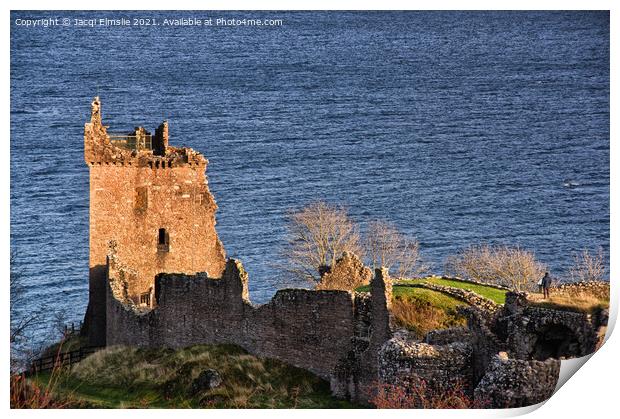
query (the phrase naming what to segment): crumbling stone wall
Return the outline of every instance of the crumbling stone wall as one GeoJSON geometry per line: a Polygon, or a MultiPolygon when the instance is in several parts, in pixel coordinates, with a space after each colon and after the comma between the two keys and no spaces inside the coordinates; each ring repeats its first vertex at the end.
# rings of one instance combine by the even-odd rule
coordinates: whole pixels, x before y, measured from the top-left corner
{"type": "MultiPolygon", "coordinates": [[[[208,272],[210,277],[216,278],[221,276],[225,263],[224,250],[215,230],[215,213],[217,206],[209,190],[205,173],[208,162],[202,155],[188,148],[176,148],[168,145],[168,123],[164,122],[152,138],[152,148],[129,148],[113,140],[101,120],[101,103],[97,97],[92,104],[91,121],[85,124],[84,139],[84,157],[90,171],[90,285],[89,302],[85,322],[91,345],[105,345],[106,315],[105,299],[106,295],[105,269],[108,241],[113,240],[119,244],[118,257],[136,272],[126,284],[127,297],[138,305],[151,306],[154,298],[154,277],[161,272],[177,272],[189,274],[208,272]]],[[[138,143],[151,135],[144,128],[139,127],[132,133],[138,143]]]]}
{"type": "Polygon", "coordinates": [[[401,386],[405,388],[412,384],[411,380],[423,380],[426,384],[430,394],[437,394],[455,387],[461,388],[467,393],[471,393],[472,373],[471,361],[472,353],[472,348],[468,343],[460,342],[455,342],[444,345],[432,345],[397,338],[393,338],[386,342],[382,347],[379,354],[379,368],[378,381],[382,384],[401,386]]]}
{"type": "Polygon", "coordinates": [[[502,408],[523,407],[539,403],[551,397],[557,385],[560,368],[560,361],[553,359],[548,359],[544,361],[535,361],[509,359],[505,353],[501,353],[494,357],[486,373],[474,391],[475,397],[480,403],[487,404],[491,408],[502,408]]]}
{"type": "Polygon", "coordinates": [[[392,292],[392,281],[389,276],[387,268],[376,269],[370,284],[370,300],[362,294],[356,294],[356,323],[352,340],[353,346],[349,352],[342,354],[332,374],[330,384],[332,392],[335,396],[349,399],[358,403],[365,404],[372,398],[379,380],[379,353],[384,343],[392,337],[393,331],[393,320],[391,312],[392,292]]]}
{"type": "Polygon", "coordinates": [[[317,289],[328,289],[353,290],[360,286],[369,284],[372,277],[372,271],[367,267],[363,263],[356,255],[350,252],[344,252],[342,256],[338,258],[334,265],[327,270],[321,277],[320,283],[317,285],[317,289]]]}
{"type": "Polygon", "coordinates": [[[127,276],[125,268],[116,263],[117,257],[112,256],[109,271],[107,318],[107,341],[109,345],[117,344],[150,347],[183,347],[200,343],[234,343],[257,355],[275,358],[308,370],[328,380],[336,364],[342,356],[352,349],[352,336],[356,327],[356,316],[365,315],[355,311],[355,295],[345,291],[318,291],[295,289],[278,291],[269,303],[256,307],[248,301],[247,274],[239,261],[229,260],[221,278],[213,279],[202,273],[196,275],[172,274],[161,274],[156,278],[156,307],[147,310],[129,302],[116,290],[122,290],[123,277],[127,276]]]}
{"type": "Polygon", "coordinates": [[[529,312],[520,294],[509,293],[506,307],[492,314],[472,306],[468,308],[468,327],[428,333],[424,343],[410,338],[407,334],[393,331],[390,317],[391,281],[386,270],[376,270],[371,283],[371,293],[354,293],[337,290],[281,290],[266,305],[254,306],[248,299],[248,277],[239,261],[229,260],[221,278],[210,278],[205,272],[196,275],[174,274],[159,274],[155,282],[155,308],[146,308],[135,304],[127,295],[127,283],[136,272],[122,264],[115,250],[119,247],[112,244],[107,262],[107,344],[155,347],[182,347],[202,343],[234,343],[259,356],[275,358],[308,370],[330,381],[332,391],[335,396],[366,404],[383,384],[406,387],[423,379],[427,391],[435,397],[450,388],[462,389],[466,395],[492,407],[516,407],[540,402],[551,395],[558,380],[559,361],[551,359],[540,361],[528,359],[528,353],[518,353],[517,343],[501,333],[501,325],[537,323],[529,317],[542,317],[539,311],[529,312]]]}
{"type": "Polygon", "coordinates": [[[564,310],[559,310],[534,306],[528,303],[526,293],[507,293],[505,304],[492,326],[496,335],[505,341],[504,346],[511,357],[519,359],[532,359],[543,360],[550,357],[557,358],[568,358],[585,356],[594,352],[600,344],[601,328],[606,328],[607,322],[607,316],[603,313],[590,314],[564,310]]]}

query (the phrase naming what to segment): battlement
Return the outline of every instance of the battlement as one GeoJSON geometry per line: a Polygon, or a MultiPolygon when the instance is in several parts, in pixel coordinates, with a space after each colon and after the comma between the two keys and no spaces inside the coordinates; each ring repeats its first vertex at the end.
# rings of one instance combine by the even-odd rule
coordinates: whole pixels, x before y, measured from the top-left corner
{"type": "Polygon", "coordinates": [[[101,102],[99,97],[95,97],[91,105],[91,120],[85,124],[84,139],[85,161],[89,166],[102,165],[113,165],[147,167],[154,169],[166,169],[174,166],[191,165],[207,167],[208,161],[202,154],[186,147],[174,147],[169,145],[169,125],[167,121],[163,121],[158,127],[153,134],[142,127],[136,127],[132,132],[108,132],[108,126],[103,125],[101,113],[101,102]]]}

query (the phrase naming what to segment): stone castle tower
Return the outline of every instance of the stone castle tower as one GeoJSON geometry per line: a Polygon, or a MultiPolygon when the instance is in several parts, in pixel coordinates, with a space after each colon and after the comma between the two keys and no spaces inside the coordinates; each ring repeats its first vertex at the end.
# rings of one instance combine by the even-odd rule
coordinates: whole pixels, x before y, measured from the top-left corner
{"type": "Polygon", "coordinates": [[[116,243],[118,256],[136,272],[126,283],[124,293],[138,305],[146,308],[154,306],[155,276],[163,272],[192,274],[205,271],[212,277],[220,277],[225,265],[225,252],[215,230],[215,213],[217,206],[209,190],[205,173],[208,162],[203,155],[189,148],[179,148],[168,145],[168,122],[162,122],[153,135],[141,126],[130,133],[116,134],[107,131],[107,127],[102,124],[100,98],[96,97],[92,102],[91,121],[85,124],[84,139],[84,156],[90,172],[90,212],[89,301],[84,324],[84,331],[91,345],[105,345],[106,315],[106,257],[111,240],[116,243]]]}

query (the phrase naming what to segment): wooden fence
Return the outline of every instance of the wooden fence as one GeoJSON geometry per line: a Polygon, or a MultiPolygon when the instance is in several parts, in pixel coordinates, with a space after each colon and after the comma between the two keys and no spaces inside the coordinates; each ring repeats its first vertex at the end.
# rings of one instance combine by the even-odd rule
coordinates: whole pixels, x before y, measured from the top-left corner
{"type": "Polygon", "coordinates": [[[50,371],[57,367],[69,366],[79,362],[91,354],[103,348],[101,347],[84,347],[68,352],[63,352],[45,357],[40,358],[32,362],[31,366],[28,372],[30,374],[36,374],[41,372],[50,371]]]}

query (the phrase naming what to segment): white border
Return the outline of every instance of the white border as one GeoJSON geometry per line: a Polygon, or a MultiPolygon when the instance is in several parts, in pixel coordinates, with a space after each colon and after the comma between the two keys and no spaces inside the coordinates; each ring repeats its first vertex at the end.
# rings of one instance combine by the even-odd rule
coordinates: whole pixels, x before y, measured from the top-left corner
{"type": "MultiPolygon", "coordinates": [[[[89,2],[70,0],[56,1],[52,3],[39,0],[25,0],[17,2],[3,2],[4,20],[2,27],[4,58],[1,63],[4,75],[2,108],[4,117],[4,144],[5,156],[11,151],[7,140],[10,136],[10,35],[10,9],[23,10],[138,10],[197,9],[220,10],[611,10],[611,138],[616,138],[614,105],[618,90],[613,83],[614,71],[617,67],[617,37],[618,19],[615,14],[618,8],[613,1],[593,0],[586,1],[562,0],[481,1],[436,0],[421,2],[386,0],[381,1],[353,0],[304,0],[295,2],[280,0],[248,1],[232,0],[220,0],[201,3],[184,0],[178,0],[172,3],[122,0],[111,0],[104,2],[89,2]]],[[[588,367],[581,369],[574,379],[570,380],[543,406],[531,414],[531,417],[547,417],[551,415],[564,418],[579,417],[610,417],[617,408],[618,391],[615,385],[618,372],[618,337],[612,337],[588,363],[588,367]]],[[[536,408],[510,410],[456,411],[403,410],[399,411],[374,410],[354,411],[331,410],[321,411],[257,410],[247,411],[213,410],[206,412],[202,410],[158,410],[145,412],[136,410],[100,411],[9,411],[12,416],[27,417],[37,415],[71,417],[82,417],[86,414],[100,417],[111,414],[121,417],[133,417],[145,415],[158,418],[170,415],[232,417],[239,415],[250,415],[257,418],[269,418],[290,416],[314,418],[318,415],[351,415],[359,418],[372,417],[435,417],[504,417],[526,413],[536,408]]],[[[0,169],[0,183],[3,199],[0,209],[1,222],[0,227],[5,238],[2,242],[3,258],[0,258],[4,289],[0,297],[5,313],[3,327],[4,335],[8,336],[9,300],[8,284],[9,270],[8,262],[10,224],[9,211],[10,165],[7,157],[0,169]]],[[[8,410],[8,343],[3,348],[3,407],[8,410]]],[[[617,229],[612,216],[611,225],[610,277],[614,278],[614,262],[617,256],[615,234],[617,229]]],[[[612,313],[610,317],[610,331],[617,318],[618,293],[612,278],[612,313]]],[[[616,149],[612,140],[611,145],[611,185],[617,184],[616,149]]],[[[617,200],[612,189],[610,216],[615,211],[617,200]]]]}

